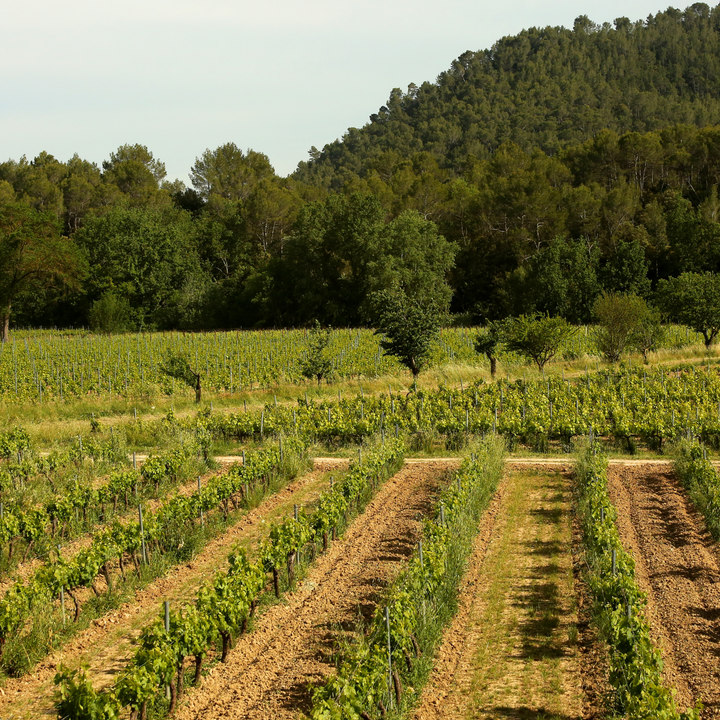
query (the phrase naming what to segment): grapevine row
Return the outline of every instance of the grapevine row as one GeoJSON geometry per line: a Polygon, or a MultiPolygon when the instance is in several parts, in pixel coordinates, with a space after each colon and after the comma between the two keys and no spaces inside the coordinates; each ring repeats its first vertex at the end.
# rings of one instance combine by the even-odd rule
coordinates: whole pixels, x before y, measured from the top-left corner
{"type": "Polygon", "coordinates": [[[681,712],[677,711],[672,691],[662,683],[662,662],[660,653],[653,645],[648,624],[644,616],[646,600],[635,580],[633,558],[623,549],[616,525],[616,511],[610,502],[607,486],[607,460],[598,453],[595,444],[590,444],[578,460],[575,471],[579,496],[579,510],[588,567],[587,578],[597,620],[609,650],[609,682],[613,689],[613,710],[629,720],[643,720],[660,717],[669,720],[699,720],[698,709],[681,712]]]}
{"type": "Polygon", "coordinates": [[[638,439],[659,450],[665,443],[690,434],[697,435],[716,446],[720,446],[720,376],[716,370],[697,370],[691,366],[674,370],[607,372],[592,373],[572,382],[557,377],[534,381],[499,381],[488,385],[481,381],[465,389],[440,388],[434,391],[421,390],[404,395],[391,393],[340,399],[334,402],[318,402],[299,399],[296,407],[268,404],[261,412],[203,415],[189,422],[195,428],[199,423],[215,437],[242,440],[295,432],[311,440],[330,444],[359,442],[371,435],[399,430],[418,435],[438,433],[444,436],[448,445],[461,447],[467,435],[495,432],[507,438],[510,444],[521,442],[543,449],[550,440],[558,440],[567,446],[572,438],[589,434],[613,438],[633,450],[638,439]]]}
{"type": "Polygon", "coordinates": [[[720,540],[720,479],[717,472],[708,459],[705,447],[696,440],[683,440],[674,448],[674,467],[677,476],[686,489],[693,503],[704,515],[708,528],[716,541],[720,540]]]}
{"type": "Polygon", "coordinates": [[[129,557],[138,572],[141,561],[147,562],[151,552],[167,552],[182,544],[186,527],[201,520],[201,514],[219,507],[226,518],[232,504],[236,508],[247,499],[249,488],[259,482],[268,487],[272,478],[293,457],[304,457],[306,450],[301,442],[291,439],[279,446],[266,449],[248,456],[246,466],[235,465],[225,474],[211,478],[205,486],[188,496],[176,496],[155,512],[148,512],[139,520],[123,525],[116,523],[94,535],[90,547],[83,549],[70,560],[59,558],[40,567],[27,582],[15,582],[0,600],[0,653],[11,635],[21,631],[34,611],[41,605],[47,605],[64,592],[75,604],[75,621],[79,617],[80,605],[74,593],[82,587],[94,588],[95,579],[102,573],[108,586],[108,591],[113,591],[109,564],[117,558],[121,576],[125,577],[124,558],[129,557]]]}
{"type": "MultiPolygon", "coordinates": [[[[92,483],[78,484],[77,479],[73,488],[54,495],[39,506],[26,508],[4,502],[0,510],[0,554],[6,546],[8,550],[8,565],[12,562],[16,540],[22,538],[26,544],[23,561],[38,540],[47,537],[49,528],[51,538],[66,537],[68,525],[82,516],[83,524],[87,523],[89,513],[93,511],[98,520],[107,520],[106,506],[112,505],[114,513],[117,509],[118,502],[122,499],[127,510],[130,496],[137,502],[138,493],[143,494],[146,488],[152,487],[157,494],[160,483],[167,478],[179,480],[183,468],[193,455],[198,454],[199,448],[197,443],[185,443],[180,447],[163,455],[150,457],[140,470],[120,470],[112,471],[107,481],[99,487],[93,487],[92,483]]],[[[127,464],[127,456],[123,451],[121,458],[127,464]]]]}
{"type": "Polygon", "coordinates": [[[459,471],[440,497],[435,518],[425,521],[420,547],[386,593],[385,606],[377,609],[368,628],[344,656],[338,673],[325,685],[314,689],[311,716],[313,720],[354,719],[372,720],[385,716],[391,707],[401,708],[407,706],[402,687],[411,684],[416,691],[427,677],[429,667],[419,659],[422,655],[431,653],[455,607],[454,600],[480,519],[501,477],[503,466],[502,445],[495,440],[487,439],[477,449],[477,453],[465,459],[459,471]]]}
{"type": "MultiPolygon", "coordinates": [[[[307,330],[282,330],[277,331],[193,333],[149,333],[97,336],[82,332],[55,333],[48,331],[15,332],[9,342],[0,345],[0,395],[9,399],[43,401],[64,398],[68,396],[166,394],[186,393],[187,389],[161,373],[160,368],[167,353],[184,353],[202,378],[203,386],[212,390],[231,393],[282,382],[304,382],[300,367],[308,349],[307,330]]],[[[397,359],[383,354],[380,348],[380,338],[367,329],[333,330],[328,350],[336,377],[373,377],[402,371],[397,359]]],[[[485,365],[474,349],[475,329],[444,329],[431,357],[433,363],[460,362],[464,364],[485,365]]],[[[595,354],[593,335],[585,326],[566,345],[562,354],[569,359],[595,354]]],[[[666,345],[672,347],[701,342],[701,336],[684,328],[669,328],[666,345]]],[[[517,365],[522,361],[511,353],[500,357],[504,361],[517,365]]]]}
{"type": "Polygon", "coordinates": [[[60,669],[54,682],[59,685],[58,718],[93,718],[100,720],[118,717],[123,708],[130,708],[133,717],[145,718],[148,705],[168,686],[171,690],[170,713],[183,693],[185,659],[194,657],[196,684],[200,682],[203,659],[219,639],[222,645],[221,661],[225,660],[235,633],[244,631],[266,584],[266,572],[273,572],[275,592],[279,595],[278,570],[287,566],[289,583],[292,583],[293,566],[297,552],[309,542],[327,544],[327,534],[353,506],[357,507],[371,497],[381,481],[395,472],[403,461],[403,444],[399,441],[390,441],[365,454],[362,460],[352,464],[344,478],[322,495],[315,511],[310,514],[303,513],[273,525],[256,561],[251,563],[243,552],[233,552],[228,558],[229,570],[218,574],[199,589],[195,602],[158,619],[142,632],[136,654],[111,689],[99,692],[94,689],[82,670],[60,669]]]}

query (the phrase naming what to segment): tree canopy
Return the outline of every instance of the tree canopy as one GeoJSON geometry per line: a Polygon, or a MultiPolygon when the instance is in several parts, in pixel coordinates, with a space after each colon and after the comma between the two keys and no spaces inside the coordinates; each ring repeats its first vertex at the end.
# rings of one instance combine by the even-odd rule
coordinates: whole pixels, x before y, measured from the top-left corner
{"type": "Polygon", "coordinates": [[[433,302],[423,303],[398,291],[382,291],[375,296],[377,311],[377,333],[382,335],[380,346],[386,353],[394,356],[411,371],[414,381],[422,370],[429,364],[433,342],[439,337],[442,315],[433,302]]]}
{"type": "Polygon", "coordinates": [[[577,322],[591,322],[594,302],[605,293],[632,294],[649,301],[664,281],[687,273],[720,274],[720,9],[697,3],[682,11],[671,8],[636,23],[625,18],[600,26],[581,16],[572,28],[533,28],[500,40],[491,49],[464,53],[435,81],[392,92],[388,101],[365,126],[318,150],[289,177],[277,177],[266,154],[228,142],[199,154],[190,171],[191,187],[167,179],[164,163],[145,145],[121,145],[98,165],[75,155],[65,162],[48,153],[0,162],[0,207],[22,206],[55,223],[56,234],[88,257],[91,272],[81,280],[18,284],[12,300],[12,322],[28,325],[82,325],[113,309],[107,299],[120,298],[129,305],[129,327],[190,329],[321,324],[339,326],[373,322],[371,296],[387,290],[430,302],[468,322],[492,322],[512,316],[542,314],[577,322]]]}
{"type": "Polygon", "coordinates": [[[661,280],[658,287],[657,298],[659,304],[669,318],[676,322],[685,324],[704,336],[706,348],[712,344],[720,331],[720,275],[707,272],[703,273],[688,273],[666,280],[661,280]]]}

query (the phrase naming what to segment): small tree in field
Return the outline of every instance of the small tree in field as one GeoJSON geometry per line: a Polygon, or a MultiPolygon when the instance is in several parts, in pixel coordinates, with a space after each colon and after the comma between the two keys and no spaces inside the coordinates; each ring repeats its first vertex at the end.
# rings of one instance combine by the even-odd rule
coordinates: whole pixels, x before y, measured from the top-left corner
{"type": "Polygon", "coordinates": [[[376,334],[382,334],[381,347],[386,353],[395,357],[412,372],[414,384],[416,387],[417,377],[429,362],[433,342],[439,337],[442,315],[432,301],[423,304],[401,292],[381,292],[375,296],[375,305],[378,309],[376,334]]]}
{"type": "Polygon", "coordinates": [[[644,363],[648,365],[648,352],[658,349],[661,345],[665,336],[665,329],[661,322],[661,315],[658,309],[648,306],[648,312],[640,321],[632,339],[633,346],[642,353],[643,357],[644,363]]]}
{"type": "Polygon", "coordinates": [[[185,355],[179,354],[172,354],[167,357],[161,367],[161,372],[184,383],[195,390],[196,396],[196,403],[201,403],[201,375],[195,372],[191,367],[188,359],[185,355]]]}
{"type": "Polygon", "coordinates": [[[651,312],[644,300],[636,295],[628,294],[605,293],[595,301],[593,308],[593,315],[598,325],[595,336],[595,341],[598,349],[609,362],[617,362],[628,345],[634,344],[643,323],[649,321],[651,312]]]}
{"type": "Polygon", "coordinates": [[[658,281],[657,300],[659,307],[671,320],[688,326],[696,332],[702,333],[707,349],[711,345],[720,331],[720,275],[708,272],[702,273],[693,273],[687,272],[678,277],[658,281]]]}
{"type": "Polygon", "coordinates": [[[502,340],[500,336],[500,328],[498,324],[490,322],[486,333],[479,334],[475,337],[474,346],[477,353],[486,356],[490,362],[490,369],[492,378],[496,377],[497,365],[497,353],[502,340]]]}
{"type": "Polygon", "coordinates": [[[327,350],[330,340],[330,328],[322,328],[319,322],[315,320],[314,324],[309,333],[309,338],[307,354],[306,358],[302,361],[300,369],[303,376],[307,378],[316,378],[319,386],[322,380],[331,377],[333,370],[333,361],[327,350]]]}
{"type": "Polygon", "coordinates": [[[555,356],[562,346],[574,333],[575,329],[562,318],[556,318],[540,315],[523,315],[516,318],[511,318],[505,321],[502,326],[502,336],[507,348],[523,355],[536,363],[541,372],[545,364],[555,356]]]}

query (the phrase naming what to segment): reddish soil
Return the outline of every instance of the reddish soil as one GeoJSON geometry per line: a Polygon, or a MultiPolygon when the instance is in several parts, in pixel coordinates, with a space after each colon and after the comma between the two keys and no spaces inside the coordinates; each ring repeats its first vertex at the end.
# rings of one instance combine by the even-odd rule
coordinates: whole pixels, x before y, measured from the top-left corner
{"type": "Polygon", "coordinates": [[[704,706],[703,719],[720,718],[720,554],[718,546],[707,533],[703,520],[670,470],[653,467],[611,467],[608,473],[611,497],[618,511],[618,525],[624,546],[635,557],[637,581],[648,596],[647,615],[654,638],[662,651],[665,664],[665,683],[677,689],[678,708],[685,709],[700,699],[704,706]]]}
{"type": "Polygon", "coordinates": [[[213,667],[200,690],[191,691],[177,715],[178,720],[194,718],[228,718],[258,720],[296,717],[309,711],[311,698],[309,684],[320,683],[334,671],[333,655],[337,642],[354,629],[358,621],[372,614],[388,581],[412,551],[420,532],[422,516],[429,511],[446,470],[457,464],[430,460],[421,464],[408,464],[385,484],[363,514],[352,523],[341,542],[334,543],[326,554],[319,558],[302,583],[280,603],[272,606],[258,619],[252,632],[240,638],[226,663],[213,667]]]}

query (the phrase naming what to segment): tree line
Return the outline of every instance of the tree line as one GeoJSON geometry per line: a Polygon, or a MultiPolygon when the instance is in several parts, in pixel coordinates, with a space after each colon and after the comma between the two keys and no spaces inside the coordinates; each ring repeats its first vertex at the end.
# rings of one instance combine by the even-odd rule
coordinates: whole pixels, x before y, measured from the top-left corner
{"type": "Polygon", "coordinates": [[[687,273],[720,272],[720,124],[719,88],[715,72],[718,12],[698,3],[682,13],[671,9],[639,24],[624,20],[601,28],[580,17],[573,28],[532,29],[458,61],[435,82],[400,97],[361,130],[350,130],[342,141],[317,152],[290,177],[278,177],[265,154],[229,143],[200,154],[190,170],[190,185],[167,181],[164,164],[144,145],[123,145],[99,166],[75,156],[64,163],[47,153],[0,163],[0,313],[4,326],[89,325],[98,329],[191,329],[321,324],[340,326],[375,323],[394,293],[472,323],[540,313],[577,322],[591,321],[595,302],[604,293],[631,293],[648,300],[660,281],[687,273]],[[554,108],[565,124],[548,124],[549,95],[576,104],[554,108]],[[512,97],[512,121],[501,122],[500,96],[512,97]],[[636,105],[623,104],[631,121],[620,123],[624,94],[636,96],[636,105]],[[433,118],[460,125],[443,136],[433,118]],[[491,139],[477,144],[471,137],[496,127],[491,139]],[[598,91],[593,102],[573,84],[598,91]],[[586,121],[593,106],[597,122],[586,121]]]}

